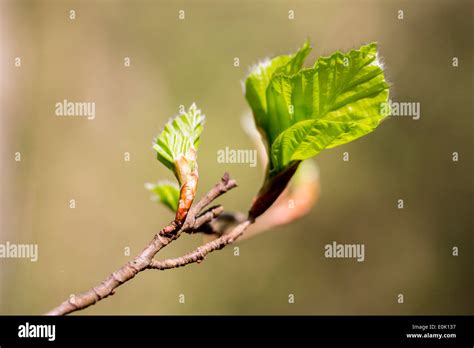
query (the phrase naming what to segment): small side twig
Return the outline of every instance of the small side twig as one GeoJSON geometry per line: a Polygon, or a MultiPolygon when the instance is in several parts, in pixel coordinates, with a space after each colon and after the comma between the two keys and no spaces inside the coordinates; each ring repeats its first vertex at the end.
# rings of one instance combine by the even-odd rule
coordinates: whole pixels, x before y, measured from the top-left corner
{"type": "Polygon", "coordinates": [[[147,268],[163,270],[180,267],[193,263],[202,261],[211,252],[221,249],[227,245],[232,243],[240,237],[248,226],[252,224],[255,221],[251,219],[247,219],[238,225],[230,232],[218,238],[199,247],[194,251],[181,257],[163,260],[163,261],[152,260],[147,268]]]}
{"type": "Polygon", "coordinates": [[[199,212],[221,195],[234,188],[237,186],[237,181],[230,179],[229,175],[226,171],[221,179],[221,181],[217,184],[203,197],[195,204],[191,208],[185,221],[182,227],[182,230],[185,231],[191,230],[195,223],[195,219],[199,212]]]}

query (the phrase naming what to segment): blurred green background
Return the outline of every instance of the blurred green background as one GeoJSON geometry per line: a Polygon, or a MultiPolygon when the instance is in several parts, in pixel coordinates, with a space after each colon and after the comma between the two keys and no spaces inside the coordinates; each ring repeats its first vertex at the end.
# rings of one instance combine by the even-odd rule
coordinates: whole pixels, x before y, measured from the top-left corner
{"type": "MultiPolygon", "coordinates": [[[[117,290],[117,294],[79,314],[473,314],[472,224],[473,6],[471,1],[237,1],[0,1],[0,157],[1,161],[0,242],[39,244],[39,261],[0,259],[0,314],[40,314],[52,308],[72,293],[88,289],[131,258],[123,250],[130,246],[132,255],[137,254],[157,230],[172,219],[172,213],[150,201],[144,182],[173,177],[156,159],[150,144],[166,121],[177,113],[178,105],[196,103],[208,117],[199,154],[201,195],[228,170],[241,186],[220,199],[227,209],[246,211],[262,180],[261,170],[244,164],[218,164],[216,152],[224,148],[248,149],[254,146],[240,127],[240,117],[249,110],[240,87],[249,67],[265,57],[292,52],[309,37],[314,46],[308,65],[320,55],[353,48],[377,40],[394,101],[421,102],[421,119],[391,118],[371,134],[355,142],[322,153],[318,158],[322,195],[310,214],[292,225],[270,231],[239,243],[240,256],[235,257],[231,247],[210,255],[204,263],[164,272],[147,271],[117,290]],[[96,102],[96,120],[55,117],[55,103],[63,100],[96,102]],[[365,262],[359,263],[352,259],[325,259],[325,243],[365,243],[365,262]],[[406,203],[403,211],[396,208],[400,197],[406,203]],[[22,153],[22,162],[13,161],[17,150],[22,153]],[[459,68],[452,67],[452,57],[459,57],[459,68]],[[350,152],[350,162],[341,160],[344,151],[350,152]],[[452,257],[452,246],[459,247],[459,257],[452,257]],[[14,67],[15,56],[22,59],[22,67],[14,67]],[[131,154],[131,162],[123,162],[124,151],[131,154]],[[131,58],[131,67],[123,67],[124,57],[131,58]],[[404,294],[405,303],[397,304],[397,294],[404,294]],[[76,20],[68,19],[70,9],[76,10],[76,20]],[[185,294],[186,304],[178,303],[178,294],[185,294]],[[178,10],[185,10],[185,20],[178,20],[178,10]],[[452,152],[459,152],[459,162],[452,162],[452,152]],[[76,199],[76,209],[69,209],[69,199],[76,199]],[[288,304],[288,294],[295,294],[295,304],[288,304]],[[404,11],[404,20],[397,19],[399,9],[404,11]],[[295,20],[288,20],[289,11],[294,10],[295,20]],[[234,57],[240,58],[240,67],[234,67],[234,57]]],[[[200,236],[185,236],[159,254],[159,258],[179,256],[201,243],[200,236]]]]}

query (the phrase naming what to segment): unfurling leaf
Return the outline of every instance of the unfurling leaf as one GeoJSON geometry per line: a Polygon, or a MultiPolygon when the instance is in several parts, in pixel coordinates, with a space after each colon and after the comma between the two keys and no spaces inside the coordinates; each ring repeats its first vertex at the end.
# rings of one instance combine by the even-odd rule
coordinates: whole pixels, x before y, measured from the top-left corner
{"type": "Polygon", "coordinates": [[[160,202],[174,212],[177,210],[179,201],[180,194],[180,190],[178,185],[174,183],[168,182],[162,181],[164,182],[152,183],[146,183],[145,188],[150,191],[153,195],[152,199],[155,201],[160,202]]]}
{"type": "Polygon", "coordinates": [[[252,109],[256,125],[267,143],[270,161],[264,185],[255,202],[261,208],[253,207],[250,213],[260,215],[273,201],[273,196],[282,191],[282,180],[289,180],[301,161],[315,156],[322,150],[345,144],[373,131],[387,114],[382,112],[382,107],[388,100],[388,85],[384,78],[383,69],[377,56],[377,47],[375,43],[363,46],[358,50],[353,50],[346,54],[337,52],[329,57],[320,57],[312,68],[302,69],[302,62],[309,52],[309,46],[306,42],[299,52],[291,56],[280,56],[264,64],[258,65],[250,74],[246,81],[246,97],[252,109]],[[264,201],[259,196],[267,195],[264,201]]]}
{"type": "Polygon", "coordinates": [[[153,147],[157,152],[157,159],[172,171],[179,182],[180,188],[179,200],[177,204],[175,222],[179,224],[183,223],[194,199],[196,193],[198,178],[197,151],[205,117],[193,102],[187,112],[182,112],[172,120],[168,122],[161,133],[156,139],[153,147]]]}
{"type": "Polygon", "coordinates": [[[205,118],[205,115],[201,114],[201,110],[197,109],[196,105],[193,103],[187,112],[183,112],[168,122],[161,133],[155,140],[153,147],[157,152],[157,159],[172,171],[182,185],[182,179],[180,176],[180,164],[187,161],[190,168],[196,165],[196,152],[198,148],[205,118]]]}

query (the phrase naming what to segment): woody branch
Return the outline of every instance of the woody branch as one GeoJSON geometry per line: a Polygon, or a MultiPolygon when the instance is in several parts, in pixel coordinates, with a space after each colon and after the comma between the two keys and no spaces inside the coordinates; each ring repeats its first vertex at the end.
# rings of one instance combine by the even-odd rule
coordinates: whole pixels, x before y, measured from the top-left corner
{"type": "Polygon", "coordinates": [[[229,176],[226,172],[219,182],[202,198],[190,209],[186,221],[181,227],[174,221],[157,233],[147,246],[145,247],[139,255],[116,271],[112,273],[101,283],[85,292],[71,296],[65,301],[45,314],[50,315],[63,315],[84,309],[109,296],[115,293],[116,288],[135,277],[139,273],[150,268],[153,258],[158,252],[180,236],[182,232],[191,233],[198,231],[222,213],[223,209],[220,205],[209,209],[201,213],[204,208],[221,195],[237,186],[236,181],[229,178],[229,176]]]}

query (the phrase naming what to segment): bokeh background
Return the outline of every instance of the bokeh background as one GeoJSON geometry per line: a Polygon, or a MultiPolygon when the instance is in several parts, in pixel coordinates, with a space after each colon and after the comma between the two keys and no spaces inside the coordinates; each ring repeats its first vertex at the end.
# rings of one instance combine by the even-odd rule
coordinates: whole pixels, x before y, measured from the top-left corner
{"type": "MultiPolygon", "coordinates": [[[[181,104],[196,102],[208,117],[199,154],[201,195],[228,170],[241,186],[219,200],[227,209],[246,211],[262,180],[261,170],[244,164],[217,164],[217,151],[226,147],[248,149],[254,146],[241,128],[240,117],[249,111],[240,85],[252,64],[265,57],[292,52],[309,37],[314,48],[307,64],[338,49],[345,51],[377,40],[394,101],[421,102],[421,119],[391,118],[373,133],[348,145],[323,152],[316,160],[320,170],[321,197],[309,215],[287,227],[275,229],[239,243],[240,256],[234,256],[232,247],[213,254],[202,264],[164,272],[146,271],[118,290],[116,295],[78,314],[473,314],[472,159],[473,79],[472,62],[473,4],[469,1],[236,1],[0,1],[0,176],[0,242],[39,244],[39,261],[0,259],[0,314],[42,314],[71,294],[91,287],[129,259],[123,249],[129,246],[136,255],[158,229],[171,220],[173,214],[150,200],[143,183],[172,176],[155,158],[151,141],[181,104]],[[55,103],[63,100],[96,102],[96,120],[55,117],[55,103]],[[332,242],[365,244],[365,262],[359,263],[352,259],[325,259],[324,245],[332,242]],[[17,150],[22,153],[22,162],[13,161],[17,150]],[[459,68],[452,67],[452,57],[459,57],[459,68]],[[124,56],[131,59],[131,67],[123,67],[124,56]],[[131,162],[123,162],[124,151],[131,154],[131,162]],[[350,162],[343,162],[342,153],[350,152],[350,162]],[[400,197],[406,204],[402,211],[396,205],[400,197]],[[186,304],[178,303],[178,294],[185,294],[186,304]],[[178,20],[178,10],[185,10],[185,20],[178,20]],[[452,162],[452,152],[459,152],[459,162],[452,162]],[[76,199],[76,209],[69,209],[69,199],[76,199]],[[459,246],[459,256],[452,257],[452,247],[459,246]],[[288,294],[295,294],[295,304],[288,304],[288,294]],[[23,60],[20,68],[14,66],[15,56],[23,60]],[[76,10],[76,20],[69,20],[70,9],[76,10]],[[397,304],[397,294],[403,294],[405,303],[397,304]],[[288,10],[294,10],[295,20],[288,20],[288,10]],[[404,10],[404,20],[398,20],[398,10],[404,10]],[[240,58],[240,67],[234,67],[234,57],[240,58]]],[[[185,236],[159,254],[161,258],[182,255],[202,242],[200,236],[185,236]]]]}

